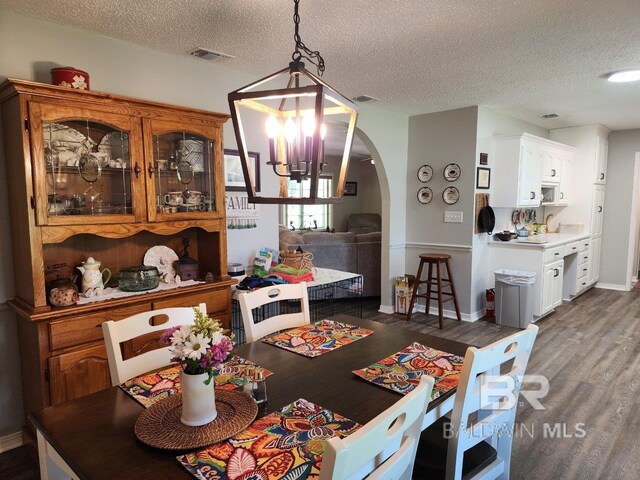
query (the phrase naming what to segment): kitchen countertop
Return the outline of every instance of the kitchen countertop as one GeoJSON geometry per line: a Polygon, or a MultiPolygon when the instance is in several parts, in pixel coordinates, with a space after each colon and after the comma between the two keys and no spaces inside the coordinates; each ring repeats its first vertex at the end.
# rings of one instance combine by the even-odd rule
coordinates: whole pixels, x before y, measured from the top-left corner
{"type": "Polygon", "coordinates": [[[491,238],[488,243],[493,246],[518,247],[546,249],[551,248],[561,245],[584,239],[589,238],[590,234],[562,233],[550,233],[546,234],[534,235],[528,237],[513,239],[509,241],[505,242],[491,238]]]}

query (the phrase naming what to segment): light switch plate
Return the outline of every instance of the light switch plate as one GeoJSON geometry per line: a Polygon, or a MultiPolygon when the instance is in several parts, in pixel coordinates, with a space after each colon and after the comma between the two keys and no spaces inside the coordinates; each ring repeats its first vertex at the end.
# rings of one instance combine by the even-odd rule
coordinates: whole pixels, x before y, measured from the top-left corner
{"type": "Polygon", "coordinates": [[[444,214],[444,223],[463,223],[463,212],[457,211],[445,211],[444,214]]]}

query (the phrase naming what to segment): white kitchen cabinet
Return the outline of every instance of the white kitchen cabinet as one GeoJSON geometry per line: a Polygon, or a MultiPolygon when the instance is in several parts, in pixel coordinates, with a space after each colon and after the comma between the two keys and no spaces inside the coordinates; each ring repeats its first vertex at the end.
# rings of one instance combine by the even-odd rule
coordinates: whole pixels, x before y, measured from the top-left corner
{"type": "Polygon", "coordinates": [[[560,183],[562,174],[562,165],[563,155],[561,150],[554,148],[545,148],[541,150],[542,166],[542,183],[553,184],[560,183]]]}
{"type": "Polygon", "coordinates": [[[601,185],[595,185],[593,188],[592,204],[591,215],[592,213],[591,228],[591,235],[601,235],[602,231],[604,212],[605,187],[601,185]]]}
{"type": "Polygon", "coordinates": [[[521,148],[518,183],[518,206],[539,206],[541,202],[540,181],[540,174],[541,156],[533,144],[524,143],[521,148]]]}
{"type": "Polygon", "coordinates": [[[596,154],[595,162],[594,183],[603,185],[606,184],[607,159],[608,157],[608,140],[600,136],[596,137],[596,141],[595,156],[596,154]]]}
{"type": "Polygon", "coordinates": [[[565,206],[569,204],[572,197],[573,162],[573,157],[569,155],[563,155],[561,165],[562,172],[561,175],[556,204],[560,206],[565,206]]]}
{"type": "Polygon", "coordinates": [[[518,208],[540,206],[542,197],[541,192],[543,181],[543,164],[546,158],[548,175],[552,179],[551,184],[558,184],[562,167],[562,157],[568,155],[573,151],[572,147],[528,134],[494,137],[494,183],[491,203],[493,207],[518,208]]]}
{"type": "Polygon", "coordinates": [[[600,264],[601,248],[602,240],[601,236],[593,236],[591,239],[591,249],[589,255],[588,282],[588,284],[592,284],[598,281],[599,277],[600,268],[600,264]]]}
{"type": "Polygon", "coordinates": [[[541,313],[544,314],[549,312],[558,306],[562,304],[564,261],[560,260],[549,264],[546,264],[543,269],[542,302],[541,313]]]}

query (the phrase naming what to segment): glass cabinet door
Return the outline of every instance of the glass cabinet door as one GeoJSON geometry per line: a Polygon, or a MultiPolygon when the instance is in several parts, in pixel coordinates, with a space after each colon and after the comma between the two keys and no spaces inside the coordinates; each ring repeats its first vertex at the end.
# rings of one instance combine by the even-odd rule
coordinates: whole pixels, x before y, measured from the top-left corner
{"type": "Polygon", "coordinates": [[[151,133],[151,143],[154,175],[148,175],[153,184],[153,204],[148,207],[150,220],[166,220],[172,218],[199,218],[219,215],[216,197],[215,159],[216,151],[215,132],[202,132],[211,134],[206,135],[185,129],[151,133]]]}
{"type": "Polygon", "coordinates": [[[35,106],[36,116],[40,116],[39,128],[34,128],[32,133],[36,151],[42,153],[34,157],[38,200],[38,224],[57,225],[91,223],[118,223],[135,221],[136,193],[132,178],[132,147],[130,135],[132,119],[126,116],[108,115],[107,121],[102,120],[99,113],[94,114],[88,111],[43,104],[35,106]]]}

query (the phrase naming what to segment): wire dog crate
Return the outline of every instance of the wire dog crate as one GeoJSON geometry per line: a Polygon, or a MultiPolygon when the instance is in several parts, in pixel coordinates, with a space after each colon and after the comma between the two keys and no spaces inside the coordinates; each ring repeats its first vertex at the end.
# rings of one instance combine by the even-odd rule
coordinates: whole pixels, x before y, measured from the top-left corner
{"type": "MultiPolygon", "coordinates": [[[[316,281],[308,283],[308,289],[309,305],[311,321],[314,322],[340,314],[346,314],[362,318],[362,307],[363,277],[360,275],[328,269],[316,268],[316,281]]],[[[284,300],[267,304],[253,310],[254,322],[259,322],[276,315],[300,312],[300,302],[284,300]]],[[[241,293],[235,290],[232,297],[232,310],[231,327],[235,343],[239,345],[246,343],[240,306],[236,296],[241,293]]]]}

